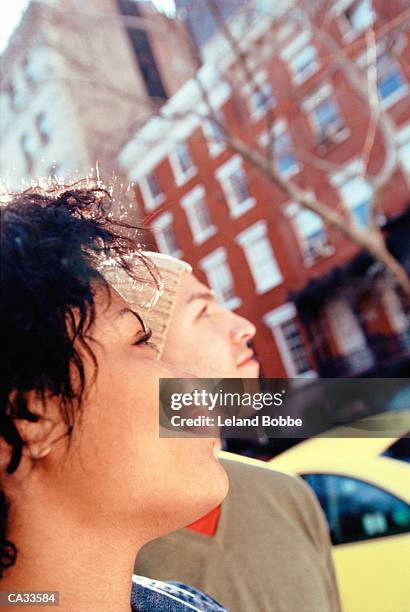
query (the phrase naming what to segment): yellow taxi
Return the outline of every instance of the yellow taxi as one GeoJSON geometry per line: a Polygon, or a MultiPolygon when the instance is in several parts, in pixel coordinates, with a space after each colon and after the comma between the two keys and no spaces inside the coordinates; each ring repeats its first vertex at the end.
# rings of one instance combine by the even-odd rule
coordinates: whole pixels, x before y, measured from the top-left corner
{"type": "Polygon", "coordinates": [[[272,469],[300,475],[314,490],[328,520],[333,546],[334,558],[344,612],[410,612],[410,436],[410,410],[378,415],[352,424],[351,428],[338,428],[324,435],[309,439],[291,448],[268,462],[272,469]],[[376,436],[387,435],[391,437],[363,437],[363,428],[376,436]]]}

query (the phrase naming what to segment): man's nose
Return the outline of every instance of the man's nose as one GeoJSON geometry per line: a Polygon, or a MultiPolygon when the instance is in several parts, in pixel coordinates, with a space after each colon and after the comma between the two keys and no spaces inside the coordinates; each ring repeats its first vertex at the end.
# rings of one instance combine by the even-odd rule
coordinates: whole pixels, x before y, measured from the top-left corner
{"type": "Polygon", "coordinates": [[[246,342],[250,340],[255,336],[256,330],[255,326],[246,318],[236,314],[232,313],[235,318],[232,329],[233,339],[235,343],[242,343],[246,342]]]}

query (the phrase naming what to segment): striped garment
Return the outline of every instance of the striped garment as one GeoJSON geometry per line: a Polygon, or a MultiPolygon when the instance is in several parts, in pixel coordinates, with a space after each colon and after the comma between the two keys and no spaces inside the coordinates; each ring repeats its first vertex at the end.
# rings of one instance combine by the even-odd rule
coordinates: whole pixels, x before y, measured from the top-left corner
{"type": "Polygon", "coordinates": [[[140,576],[133,575],[132,580],[131,607],[132,612],[226,612],[226,609],[221,606],[213,599],[195,588],[176,582],[163,582],[140,576]]]}

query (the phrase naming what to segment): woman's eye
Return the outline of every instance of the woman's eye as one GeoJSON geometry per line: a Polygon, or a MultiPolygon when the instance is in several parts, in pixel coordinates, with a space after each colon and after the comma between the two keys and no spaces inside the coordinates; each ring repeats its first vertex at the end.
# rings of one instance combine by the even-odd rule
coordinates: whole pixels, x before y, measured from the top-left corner
{"type": "Polygon", "coordinates": [[[150,329],[146,329],[148,330],[143,330],[138,333],[138,337],[136,341],[133,343],[134,345],[147,344],[150,339],[152,335],[152,330],[150,329]]]}

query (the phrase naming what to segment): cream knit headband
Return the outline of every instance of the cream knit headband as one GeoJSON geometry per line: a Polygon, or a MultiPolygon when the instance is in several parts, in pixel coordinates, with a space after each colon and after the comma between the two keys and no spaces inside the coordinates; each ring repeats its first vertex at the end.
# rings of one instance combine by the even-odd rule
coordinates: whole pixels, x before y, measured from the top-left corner
{"type": "Polygon", "coordinates": [[[99,266],[100,271],[108,282],[126,302],[135,309],[142,318],[146,327],[152,331],[151,341],[155,348],[158,360],[162,355],[166,337],[170,324],[177,296],[177,292],[184,274],[192,272],[192,267],[187,263],[170,256],[154,252],[142,252],[143,259],[138,255],[127,257],[127,262],[131,264],[135,278],[131,278],[119,265],[115,260],[108,259],[99,266]]]}

